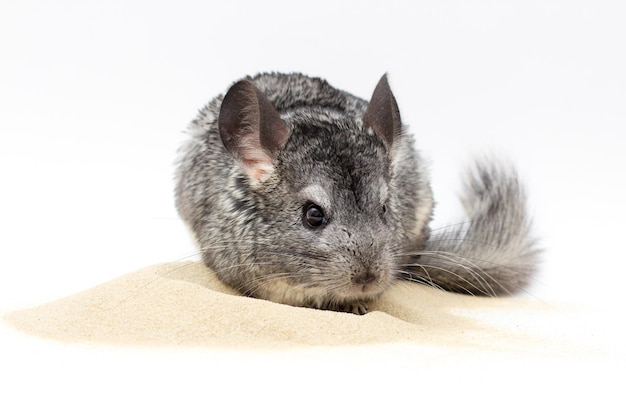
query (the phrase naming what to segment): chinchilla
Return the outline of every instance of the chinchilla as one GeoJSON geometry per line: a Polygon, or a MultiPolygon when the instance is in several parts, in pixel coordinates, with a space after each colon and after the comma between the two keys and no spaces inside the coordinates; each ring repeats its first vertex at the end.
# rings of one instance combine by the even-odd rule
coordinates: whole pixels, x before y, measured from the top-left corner
{"type": "Polygon", "coordinates": [[[478,161],[468,173],[463,201],[469,222],[436,231],[429,228],[434,205],[428,170],[404,124],[386,76],[381,77],[369,102],[333,87],[321,79],[298,74],[269,73],[241,79],[202,109],[189,128],[190,138],[181,148],[176,174],[176,203],[179,213],[196,237],[204,263],[215,271],[219,279],[246,295],[291,305],[365,314],[369,303],[381,295],[396,280],[406,279],[457,292],[491,296],[514,293],[528,285],[537,267],[539,250],[531,236],[523,189],[514,170],[496,160],[478,161]]]}

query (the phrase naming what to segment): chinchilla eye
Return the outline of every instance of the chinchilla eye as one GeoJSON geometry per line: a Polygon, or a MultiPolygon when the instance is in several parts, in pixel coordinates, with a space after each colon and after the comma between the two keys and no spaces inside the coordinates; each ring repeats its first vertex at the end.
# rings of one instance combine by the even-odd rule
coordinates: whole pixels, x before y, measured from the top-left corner
{"type": "Polygon", "coordinates": [[[327,223],[326,218],[324,213],[321,207],[313,203],[309,203],[304,206],[303,218],[305,226],[313,229],[322,227],[327,223]]]}

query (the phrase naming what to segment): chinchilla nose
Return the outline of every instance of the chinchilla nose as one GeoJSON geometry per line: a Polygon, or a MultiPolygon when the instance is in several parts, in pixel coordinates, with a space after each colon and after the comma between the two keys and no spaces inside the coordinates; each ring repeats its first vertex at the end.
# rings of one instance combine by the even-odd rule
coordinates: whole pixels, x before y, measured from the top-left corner
{"type": "Polygon", "coordinates": [[[351,235],[349,229],[343,229],[346,235],[345,239],[346,253],[351,256],[350,276],[351,283],[355,285],[370,288],[366,285],[373,285],[386,276],[387,269],[386,244],[384,232],[381,232],[363,224],[355,224],[354,231],[358,232],[358,235],[351,235]]]}
{"type": "Polygon", "coordinates": [[[378,276],[371,271],[372,270],[367,269],[353,277],[353,283],[357,284],[364,285],[371,283],[375,281],[377,277],[378,276]]]}

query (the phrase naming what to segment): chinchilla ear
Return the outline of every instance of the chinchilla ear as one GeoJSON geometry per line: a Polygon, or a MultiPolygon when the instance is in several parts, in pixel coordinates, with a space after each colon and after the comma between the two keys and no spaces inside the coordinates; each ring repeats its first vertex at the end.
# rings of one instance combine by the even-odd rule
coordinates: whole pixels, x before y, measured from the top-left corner
{"type": "Polygon", "coordinates": [[[396,140],[400,137],[402,130],[400,115],[396,100],[389,86],[386,73],[380,79],[373,93],[365,113],[363,117],[363,121],[366,126],[371,127],[379,138],[381,138],[388,148],[391,148],[396,140]]]}
{"type": "Polygon", "coordinates": [[[224,145],[231,155],[242,164],[244,169],[254,182],[262,180],[272,173],[274,162],[279,151],[284,148],[288,138],[288,128],[265,95],[257,89],[251,81],[241,80],[232,86],[223,98],[218,119],[220,136],[224,145]]]}

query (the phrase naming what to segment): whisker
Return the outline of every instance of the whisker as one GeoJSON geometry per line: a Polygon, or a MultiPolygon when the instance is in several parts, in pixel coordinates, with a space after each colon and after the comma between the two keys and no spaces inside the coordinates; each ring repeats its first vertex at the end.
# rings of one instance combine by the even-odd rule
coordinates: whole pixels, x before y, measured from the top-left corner
{"type": "Polygon", "coordinates": [[[460,255],[449,252],[439,251],[436,252],[430,251],[428,252],[423,252],[422,255],[434,256],[447,261],[459,267],[469,273],[477,282],[481,283],[486,294],[494,296],[497,294],[488,281],[481,276],[482,274],[496,283],[498,282],[493,276],[488,274],[484,269],[460,255]],[[466,262],[472,265],[472,267],[467,266],[461,262],[466,262]],[[461,260],[456,260],[453,258],[458,258],[461,260]],[[478,270],[478,273],[474,270],[478,270]]]}
{"type": "MultiPolygon", "coordinates": [[[[406,281],[417,283],[438,289],[444,291],[446,290],[434,282],[430,278],[430,274],[428,279],[426,278],[404,270],[398,269],[397,272],[403,274],[406,281]]],[[[426,268],[420,265],[424,272],[428,272],[426,268]]]]}

